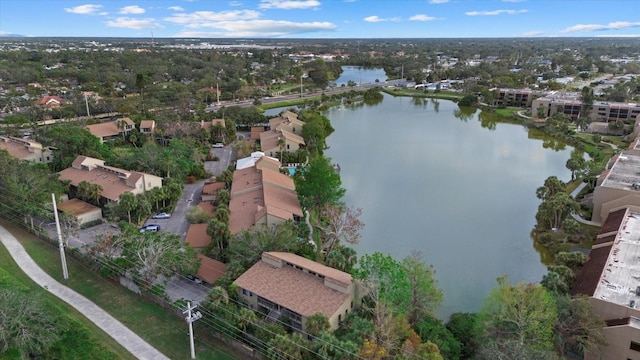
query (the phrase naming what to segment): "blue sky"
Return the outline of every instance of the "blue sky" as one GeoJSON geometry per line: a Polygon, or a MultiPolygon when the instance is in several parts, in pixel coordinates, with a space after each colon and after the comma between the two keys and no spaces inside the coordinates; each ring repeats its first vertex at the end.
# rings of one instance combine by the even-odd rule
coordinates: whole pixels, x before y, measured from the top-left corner
{"type": "Polygon", "coordinates": [[[469,37],[581,37],[610,36],[640,36],[640,5],[637,0],[582,1],[578,0],[327,0],[160,0],[153,1],[135,0],[65,0],[1,0],[0,5],[0,34],[18,34],[28,36],[100,37],[150,37],[152,32],[155,37],[268,38],[446,38],[469,37]]]}

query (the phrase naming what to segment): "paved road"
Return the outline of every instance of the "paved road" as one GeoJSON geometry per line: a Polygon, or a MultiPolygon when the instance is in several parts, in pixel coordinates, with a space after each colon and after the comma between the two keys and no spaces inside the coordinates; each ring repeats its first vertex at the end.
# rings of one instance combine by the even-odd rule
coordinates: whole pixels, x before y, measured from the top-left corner
{"type": "MultiPolygon", "coordinates": [[[[390,80],[388,81],[375,83],[363,83],[353,87],[344,86],[329,88],[322,90],[302,93],[304,98],[317,97],[321,96],[322,94],[331,95],[348,92],[352,90],[357,91],[367,90],[371,88],[380,87],[396,86],[399,84],[404,82],[404,80],[390,80]]],[[[253,99],[249,99],[247,100],[232,102],[224,102],[219,105],[212,105],[205,109],[207,111],[216,111],[225,106],[238,106],[242,107],[253,106],[253,99]]],[[[261,103],[265,104],[289,101],[298,99],[301,97],[299,93],[294,94],[277,96],[261,99],[261,103]]]]}
{"type": "Polygon", "coordinates": [[[2,242],[18,265],[32,280],[57,297],[71,305],[115,340],[133,355],[139,359],[169,359],[121,323],[85,297],[58,282],[42,270],[33,260],[14,236],[0,225],[0,242],[2,242]]]}

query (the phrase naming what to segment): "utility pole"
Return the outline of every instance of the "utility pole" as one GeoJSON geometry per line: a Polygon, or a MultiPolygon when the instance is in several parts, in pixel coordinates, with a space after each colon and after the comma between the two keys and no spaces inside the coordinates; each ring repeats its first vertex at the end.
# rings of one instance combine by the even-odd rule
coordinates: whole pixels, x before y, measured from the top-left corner
{"type": "Polygon", "coordinates": [[[58,214],[57,211],[56,200],[55,195],[56,194],[52,193],[52,198],[54,214],[56,225],[57,234],[59,243],[59,247],[62,266],[63,276],[65,280],[69,278],[64,248],[58,214]]]}
{"type": "Polygon", "coordinates": [[[184,318],[187,322],[189,327],[190,345],[191,355],[191,359],[195,359],[194,337],[193,334],[193,327],[192,323],[201,318],[202,314],[198,311],[192,314],[192,310],[196,308],[197,304],[191,307],[191,302],[187,302],[187,309],[182,313],[185,314],[186,312],[187,316],[184,318]]]}
{"type": "Polygon", "coordinates": [[[87,96],[86,92],[84,96],[85,100],[85,103],[86,107],[87,117],[88,117],[92,116],[90,114],[88,102],[87,96]]]}
{"type": "Polygon", "coordinates": [[[216,88],[217,102],[217,106],[220,106],[220,94],[219,90],[218,83],[216,83],[216,88]]]}

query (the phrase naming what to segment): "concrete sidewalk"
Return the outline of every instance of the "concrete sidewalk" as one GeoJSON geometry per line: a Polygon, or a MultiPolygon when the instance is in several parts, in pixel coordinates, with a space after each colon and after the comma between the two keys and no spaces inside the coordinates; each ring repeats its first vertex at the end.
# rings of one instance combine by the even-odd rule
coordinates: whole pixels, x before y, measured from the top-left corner
{"type": "Polygon", "coordinates": [[[114,339],[134,356],[139,359],[169,359],[167,357],[154,348],[132,331],[92,302],[80,294],[58,282],[42,270],[27,253],[23,247],[14,236],[0,225],[0,241],[7,249],[14,260],[23,271],[35,282],[57,297],[66,302],[76,309],[114,339]]]}

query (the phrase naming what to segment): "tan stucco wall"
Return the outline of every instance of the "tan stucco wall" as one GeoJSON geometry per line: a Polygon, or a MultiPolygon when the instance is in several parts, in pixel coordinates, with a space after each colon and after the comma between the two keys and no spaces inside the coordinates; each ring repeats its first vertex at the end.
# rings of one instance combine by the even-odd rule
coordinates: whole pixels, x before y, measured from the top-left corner
{"type": "Polygon", "coordinates": [[[602,222],[607,216],[612,208],[618,208],[624,205],[631,205],[640,206],[640,191],[620,189],[599,186],[594,190],[593,197],[593,201],[594,207],[592,216],[592,220],[596,222],[602,222]],[[630,197],[622,201],[615,201],[626,197],[630,197]],[[629,203],[624,203],[623,201],[627,201],[629,203]]]}
{"type": "Polygon", "coordinates": [[[80,223],[80,225],[94,221],[102,219],[102,210],[99,208],[95,210],[78,216],[77,215],[78,220],[80,223]]]}
{"type": "MultiPolygon", "coordinates": [[[[640,352],[633,351],[629,349],[630,343],[632,340],[640,343],[640,330],[628,325],[623,326],[614,326],[605,328],[604,333],[608,341],[609,345],[603,349],[601,357],[594,354],[586,355],[585,359],[595,360],[596,359],[627,359],[640,360],[640,352]]],[[[629,317],[640,317],[640,309],[621,305],[594,298],[589,298],[594,312],[603,318],[604,320],[617,319],[629,317]]]]}
{"type": "Polygon", "coordinates": [[[640,352],[629,349],[631,341],[640,342],[640,330],[627,325],[625,326],[618,326],[608,327],[604,329],[604,334],[608,343],[606,347],[601,350],[600,355],[594,352],[585,355],[585,360],[600,360],[619,359],[623,360],[627,359],[636,360],[640,360],[640,352]]]}

